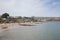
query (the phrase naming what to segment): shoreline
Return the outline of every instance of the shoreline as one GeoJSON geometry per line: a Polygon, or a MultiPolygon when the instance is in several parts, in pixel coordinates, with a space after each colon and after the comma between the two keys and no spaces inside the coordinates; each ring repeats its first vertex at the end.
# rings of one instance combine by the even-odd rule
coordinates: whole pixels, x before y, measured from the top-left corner
{"type": "Polygon", "coordinates": [[[42,23],[43,22],[26,22],[24,23],[0,23],[0,27],[4,27],[5,25],[5,27],[16,26],[34,26],[34,25],[42,23]]]}

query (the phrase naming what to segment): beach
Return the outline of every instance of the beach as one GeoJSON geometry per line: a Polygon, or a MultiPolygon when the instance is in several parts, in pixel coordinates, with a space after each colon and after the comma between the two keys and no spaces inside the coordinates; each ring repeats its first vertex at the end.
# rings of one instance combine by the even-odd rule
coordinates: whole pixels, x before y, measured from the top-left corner
{"type": "Polygon", "coordinates": [[[33,26],[37,24],[40,24],[42,22],[31,22],[33,23],[29,22],[25,22],[27,23],[3,23],[1,24],[0,22],[0,27],[5,27],[16,26],[33,26]]]}

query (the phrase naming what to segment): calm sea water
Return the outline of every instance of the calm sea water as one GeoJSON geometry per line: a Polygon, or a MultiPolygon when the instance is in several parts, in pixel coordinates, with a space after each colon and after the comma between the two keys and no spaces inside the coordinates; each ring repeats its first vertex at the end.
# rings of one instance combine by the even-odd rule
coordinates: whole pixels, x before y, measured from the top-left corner
{"type": "Polygon", "coordinates": [[[36,26],[22,26],[13,28],[9,28],[9,30],[3,33],[7,34],[1,37],[0,36],[0,40],[60,40],[60,22],[45,22],[47,23],[40,24],[36,26]]]}

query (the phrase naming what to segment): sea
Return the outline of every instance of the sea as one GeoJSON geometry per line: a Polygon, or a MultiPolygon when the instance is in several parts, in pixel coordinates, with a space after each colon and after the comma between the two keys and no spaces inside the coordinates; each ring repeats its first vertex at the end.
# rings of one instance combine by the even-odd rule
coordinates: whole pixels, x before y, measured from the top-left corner
{"type": "Polygon", "coordinates": [[[6,34],[2,36],[0,36],[0,40],[60,40],[60,22],[44,22],[39,24],[38,24],[34,26],[20,26],[10,27],[9,29],[2,33],[2,34],[6,34]]]}

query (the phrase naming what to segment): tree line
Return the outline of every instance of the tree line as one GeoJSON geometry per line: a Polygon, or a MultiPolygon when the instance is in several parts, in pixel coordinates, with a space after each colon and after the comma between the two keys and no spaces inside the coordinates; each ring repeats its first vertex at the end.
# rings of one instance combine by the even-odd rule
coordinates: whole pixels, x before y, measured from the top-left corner
{"type": "Polygon", "coordinates": [[[1,15],[0,18],[0,23],[10,23],[21,22],[37,22],[36,18],[35,20],[33,15],[33,17],[21,17],[23,16],[13,17],[8,14],[9,13],[5,13],[1,15]]]}

